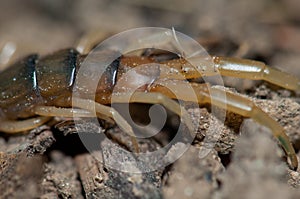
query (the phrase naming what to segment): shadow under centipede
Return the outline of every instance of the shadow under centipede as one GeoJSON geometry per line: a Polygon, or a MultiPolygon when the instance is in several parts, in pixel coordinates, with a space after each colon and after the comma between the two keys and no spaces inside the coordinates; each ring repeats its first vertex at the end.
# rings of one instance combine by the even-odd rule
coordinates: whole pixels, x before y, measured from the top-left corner
{"type": "Polygon", "coordinates": [[[88,151],[87,150],[82,143],[77,133],[67,135],[65,136],[62,132],[55,130],[53,132],[56,142],[52,145],[48,151],[57,150],[61,151],[62,152],[67,155],[72,156],[72,157],[78,154],[84,153],[88,151]]]}
{"type": "Polygon", "coordinates": [[[53,133],[56,140],[56,142],[52,145],[48,151],[57,150],[61,151],[65,154],[73,157],[79,154],[87,153],[96,150],[100,150],[100,143],[103,137],[98,134],[100,133],[86,132],[77,132],[65,135],[64,134],[64,133],[56,129],[53,129],[53,133]],[[82,140],[82,137],[78,134],[82,134],[80,133],[84,133],[84,137],[89,140],[89,148],[87,149],[82,140]]]}
{"type": "Polygon", "coordinates": [[[225,168],[227,168],[231,162],[232,160],[232,154],[231,152],[227,154],[218,153],[219,158],[220,156],[221,162],[225,168]]]}

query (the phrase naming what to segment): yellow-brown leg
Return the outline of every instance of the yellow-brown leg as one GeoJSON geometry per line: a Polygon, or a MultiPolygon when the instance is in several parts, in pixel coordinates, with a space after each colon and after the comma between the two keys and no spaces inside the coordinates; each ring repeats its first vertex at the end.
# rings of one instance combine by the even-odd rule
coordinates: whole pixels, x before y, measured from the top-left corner
{"type": "Polygon", "coordinates": [[[12,134],[16,133],[33,129],[45,123],[51,119],[51,117],[37,117],[33,118],[20,121],[8,120],[4,119],[0,120],[0,131],[3,132],[12,134]]]}
{"type": "MultiPolygon", "coordinates": [[[[298,166],[298,161],[293,147],[288,137],[285,133],[283,128],[273,119],[266,113],[256,106],[253,102],[246,98],[236,94],[230,93],[219,88],[211,88],[205,84],[201,84],[191,83],[191,85],[194,89],[197,96],[197,103],[203,104],[206,103],[211,103],[211,104],[246,117],[250,117],[257,122],[267,127],[271,130],[273,134],[279,141],[285,151],[287,155],[290,160],[290,167],[295,170],[298,166]]],[[[173,99],[175,95],[180,96],[182,96],[181,100],[190,101],[195,98],[188,92],[184,93],[184,89],[181,89],[181,84],[179,80],[173,80],[175,81],[166,82],[164,85],[168,87],[168,88],[160,86],[155,86],[150,90],[153,92],[159,92],[173,99]],[[170,88],[173,93],[170,93],[170,88]],[[171,89],[173,85],[174,89],[171,89]],[[179,95],[179,91],[181,94],[179,95]]],[[[182,88],[186,87],[186,85],[182,85],[182,88]]]]}
{"type": "Polygon", "coordinates": [[[107,120],[110,122],[113,120],[119,125],[122,130],[130,135],[132,139],[132,142],[136,152],[138,152],[139,151],[138,144],[131,126],[128,123],[116,110],[112,108],[87,99],[73,98],[73,106],[81,109],[67,108],[58,108],[50,106],[39,106],[35,107],[35,113],[39,115],[49,116],[70,117],[94,117],[96,116],[102,119],[107,120]]]}
{"type": "Polygon", "coordinates": [[[43,105],[34,107],[34,113],[37,115],[49,116],[54,117],[54,116],[63,117],[74,117],[75,114],[78,117],[93,117],[94,115],[89,112],[89,111],[81,109],[67,108],[62,108],[51,106],[41,106],[43,105]]]}
{"type": "Polygon", "coordinates": [[[107,32],[103,31],[93,31],[88,33],[81,38],[78,42],[76,46],[76,50],[82,54],[87,54],[98,44],[110,35],[112,34],[107,32]]]}
{"type": "Polygon", "coordinates": [[[118,95],[114,95],[112,98],[113,103],[143,103],[156,104],[160,104],[162,105],[182,118],[183,121],[189,130],[191,134],[193,134],[195,130],[193,127],[194,126],[185,108],[180,106],[179,103],[176,102],[163,94],[159,93],[155,93],[135,92],[132,94],[122,94],[118,93],[118,95]]]}
{"type": "Polygon", "coordinates": [[[75,115],[79,117],[93,117],[93,115],[89,112],[85,110],[79,109],[59,108],[51,106],[37,106],[33,108],[36,115],[39,115],[39,117],[32,118],[23,120],[13,120],[1,119],[0,122],[0,130],[1,132],[10,133],[16,133],[33,129],[45,123],[55,116],[64,117],[72,117],[75,115]]]}
{"type": "Polygon", "coordinates": [[[210,59],[199,57],[195,57],[187,58],[187,60],[181,59],[170,60],[162,63],[172,69],[161,69],[160,78],[183,79],[187,79],[198,78],[202,76],[213,76],[218,75],[249,79],[254,80],[264,80],[271,83],[287,89],[296,91],[300,91],[300,79],[292,75],[274,68],[272,68],[261,62],[253,60],[244,59],[229,57],[221,57],[215,56],[210,59]]]}
{"type": "Polygon", "coordinates": [[[255,80],[263,80],[290,90],[300,91],[300,79],[292,75],[279,70],[268,66],[262,62],[252,60],[235,58],[231,57],[220,57],[214,56],[213,60],[216,66],[222,75],[226,76],[230,76],[255,80]]]}
{"type": "Polygon", "coordinates": [[[87,110],[91,112],[95,111],[100,114],[101,119],[103,115],[105,117],[102,119],[109,118],[115,120],[115,121],[120,127],[123,131],[127,133],[131,136],[131,140],[134,148],[136,152],[139,152],[139,149],[137,141],[132,128],[128,123],[116,110],[112,108],[93,101],[91,100],[77,98],[73,98],[73,106],[81,108],[87,110]]]}

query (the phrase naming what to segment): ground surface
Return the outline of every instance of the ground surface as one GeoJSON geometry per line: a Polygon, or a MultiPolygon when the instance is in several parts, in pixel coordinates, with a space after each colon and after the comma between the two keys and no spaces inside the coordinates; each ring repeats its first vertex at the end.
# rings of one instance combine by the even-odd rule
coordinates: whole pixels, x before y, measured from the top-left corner
{"type": "MultiPolygon", "coordinates": [[[[196,119],[200,112],[200,122],[193,145],[176,161],[167,167],[146,173],[127,173],[108,167],[107,164],[124,158],[124,154],[120,154],[106,138],[99,144],[109,150],[87,152],[74,129],[72,121],[55,126],[49,124],[33,130],[27,134],[12,136],[1,134],[0,141],[0,198],[175,198],[211,198],[215,199],[236,198],[300,198],[300,172],[288,169],[282,151],[268,129],[250,120],[228,112],[225,124],[221,121],[205,107],[187,110],[196,119]],[[218,139],[206,156],[201,155],[199,150],[209,146],[202,143],[210,135],[212,126],[218,139]],[[94,158],[94,154],[100,156],[100,161],[94,158]]],[[[18,49],[12,59],[17,59],[28,53],[38,52],[43,55],[59,49],[73,46],[83,33],[97,29],[105,33],[116,33],[133,27],[150,26],[174,27],[178,30],[196,39],[212,54],[242,57],[260,60],[300,77],[300,28],[299,1],[295,0],[275,1],[258,1],[236,0],[228,4],[219,0],[205,1],[192,1],[188,4],[178,1],[98,1],[94,0],[84,1],[67,1],[45,0],[37,2],[29,0],[25,5],[14,1],[0,1],[0,54],[9,41],[18,49]]],[[[299,153],[300,148],[300,95],[274,86],[267,83],[224,78],[226,88],[233,92],[238,92],[253,101],[282,125],[299,153]]],[[[80,132],[93,134],[107,130],[106,136],[124,146],[130,141],[117,126],[108,130],[94,126],[83,119],[80,123],[80,132]]],[[[169,128],[155,138],[144,140],[140,144],[142,151],[154,151],[170,138],[175,129],[169,128]]],[[[169,148],[168,157],[172,157],[185,143],[179,143],[169,148]]],[[[0,55],[0,66],[4,67],[9,64],[0,55]]],[[[142,165],[138,170],[144,170],[142,165]]]]}

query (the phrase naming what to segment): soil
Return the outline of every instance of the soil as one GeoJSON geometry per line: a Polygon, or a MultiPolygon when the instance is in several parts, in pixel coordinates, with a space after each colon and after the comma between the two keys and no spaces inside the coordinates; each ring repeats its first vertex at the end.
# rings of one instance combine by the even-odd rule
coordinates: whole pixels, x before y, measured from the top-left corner
{"type": "MultiPolygon", "coordinates": [[[[147,164],[134,165],[129,162],[136,157],[121,152],[116,149],[134,150],[130,137],[117,127],[103,123],[101,127],[95,125],[88,120],[80,120],[75,122],[70,118],[56,118],[51,122],[30,131],[11,136],[1,132],[0,141],[0,198],[174,198],[229,199],[240,198],[293,198],[298,199],[300,195],[300,169],[293,171],[287,166],[285,155],[270,130],[248,118],[244,118],[228,111],[224,122],[218,114],[212,114],[210,107],[188,108],[193,121],[200,121],[192,145],[183,140],[169,147],[165,154],[159,154],[150,160],[155,163],[164,158],[173,163],[147,172],[147,164]],[[104,132],[106,136],[100,141],[101,151],[98,146],[89,152],[79,138],[83,134],[94,140],[104,132]],[[172,161],[178,151],[187,146],[187,150],[177,161],[172,161]],[[208,138],[214,141],[213,145],[206,141],[208,138]],[[109,165],[119,165],[117,169],[109,165]]],[[[130,28],[149,26],[171,27],[194,38],[202,44],[210,54],[241,57],[263,61],[270,65],[300,77],[299,57],[300,53],[300,16],[298,10],[300,2],[296,0],[284,0],[274,1],[262,0],[252,1],[244,0],[220,1],[191,0],[188,4],[178,0],[172,1],[129,1],[109,0],[70,1],[48,0],[36,1],[28,0],[26,4],[21,4],[16,0],[6,1],[0,0],[0,69],[4,68],[25,55],[37,52],[44,55],[63,48],[74,46],[81,36],[91,31],[97,30],[104,34],[117,33],[130,28]],[[4,46],[9,43],[15,45],[16,51],[8,63],[2,58],[4,46]]],[[[241,95],[251,100],[284,127],[300,159],[300,94],[286,90],[262,81],[253,81],[224,77],[225,87],[219,87],[241,95]]],[[[168,143],[177,132],[176,125],[180,119],[170,113],[168,123],[160,134],[148,139],[139,139],[140,151],[145,152],[154,151],[168,143]]],[[[137,107],[137,111],[148,110],[144,108],[137,107]]],[[[185,128],[183,135],[190,135],[185,128]]]]}

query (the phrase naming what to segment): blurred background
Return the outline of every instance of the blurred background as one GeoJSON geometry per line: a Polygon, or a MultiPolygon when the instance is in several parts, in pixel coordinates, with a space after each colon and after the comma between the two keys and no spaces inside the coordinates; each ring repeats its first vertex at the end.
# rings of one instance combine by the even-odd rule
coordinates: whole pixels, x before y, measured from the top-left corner
{"type": "Polygon", "coordinates": [[[7,57],[11,57],[13,61],[25,55],[35,52],[43,55],[59,49],[74,46],[82,35],[95,30],[105,33],[117,33],[134,27],[155,26],[173,28],[198,40],[212,54],[252,58],[266,61],[270,64],[285,68],[284,70],[300,75],[300,69],[298,64],[300,60],[300,0],[232,0],[228,1],[212,0],[191,0],[187,1],[177,0],[57,0],[12,0],[8,1],[0,0],[0,63],[2,67],[9,64],[7,57]]]}

